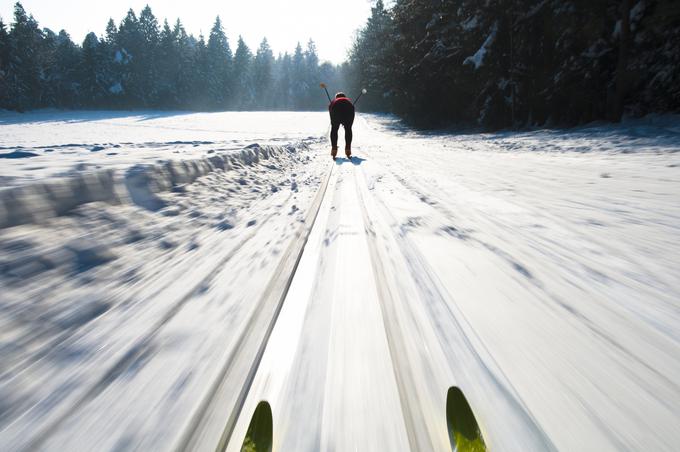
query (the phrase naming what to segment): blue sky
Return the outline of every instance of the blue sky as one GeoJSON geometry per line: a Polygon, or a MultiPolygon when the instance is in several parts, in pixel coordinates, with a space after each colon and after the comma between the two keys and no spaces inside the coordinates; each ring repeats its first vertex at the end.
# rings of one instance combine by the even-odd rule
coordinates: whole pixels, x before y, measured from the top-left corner
{"type": "MultiPolygon", "coordinates": [[[[370,13],[371,0],[344,0],[331,2],[326,0],[157,0],[22,0],[23,7],[37,19],[40,25],[56,32],[63,28],[79,43],[90,30],[101,36],[110,17],[118,24],[130,7],[137,13],[148,3],[161,23],[165,17],[172,23],[178,17],[182,20],[187,31],[197,36],[201,31],[207,36],[216,16],[220,15],[233,50],[240,33],[251,49],[255,49],[265,35],[275,53],[293,50],[298,40],[305,46],[309,38],[315,39],[320,59],[338,63],[344,60],[356,30],[363,26],[370,13]]],[[[0,0],[0,15],[6,24],[12,21],[14,0],[0,0]]]]}

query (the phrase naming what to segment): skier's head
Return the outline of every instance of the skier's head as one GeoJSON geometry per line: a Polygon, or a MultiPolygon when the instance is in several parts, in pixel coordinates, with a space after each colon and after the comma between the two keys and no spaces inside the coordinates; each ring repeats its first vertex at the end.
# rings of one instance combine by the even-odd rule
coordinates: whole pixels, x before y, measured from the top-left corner
{"type": "Polygon", "coordinates": [[[343,92],[338,92],[335,96],[336,99],[340,98],[344,98],[347,97],[345,93],[343,92]]]}

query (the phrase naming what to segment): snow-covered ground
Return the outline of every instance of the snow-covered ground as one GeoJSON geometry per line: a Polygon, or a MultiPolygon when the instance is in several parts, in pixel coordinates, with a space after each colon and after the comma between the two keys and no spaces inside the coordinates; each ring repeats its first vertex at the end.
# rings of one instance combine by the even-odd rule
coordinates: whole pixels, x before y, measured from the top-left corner
{"type": "Polygon", "coordinates": [[[0,236],[0,450],[123,450],[214,449],[219,442],[238,451],[256,405],[266,399],[273,411],[274,450],[450,450],[445,413],[447,388],[458,386],[469,400],[490,450],[676,450],[680,439],[680,182],[680,118],[664,117],[561,131],[483,134],[421,133],[409,130],[390,117],[361,115],[356,119],[354,161],[328,159],[326,113],[42,113],[0,115],[0,154],[17,157],[0,159],[0,217],[10,218],[0,236]]]}
{"type": "Polygon", "coordinates": [[[4,186],[16,185],[51,176],[68,176],[81,172],[113,167],[120,168],[133,164],[152,163],[159,160],[197,158],[214,153],[235,150],[252,143],[267,144],[284,143],[321,135],[328,127],[325,116],[314,113],[294,112],[281,115],[259,112],[195,113],[185,112],[116,112],[104,111],[82,112],[63,112],[48,110],[27,114],[0,112],[0,160],[1,164],[0,183],[4,186]]]}

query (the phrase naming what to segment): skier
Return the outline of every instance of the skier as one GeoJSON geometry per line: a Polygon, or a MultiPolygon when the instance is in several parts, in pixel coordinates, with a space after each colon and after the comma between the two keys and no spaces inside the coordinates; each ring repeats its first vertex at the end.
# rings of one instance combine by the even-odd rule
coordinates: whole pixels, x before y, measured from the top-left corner
{"type": "Polygon", "coordinates": [[[345,132],[345,153],[347,158],[351,158],[352,126],[355,115],[355,109],[351,100],[343,92],[339,92],[335,95],[335,99],[329,104],[329,110],[331,121],[331,141],[332,147],[331,154],[333,159],[335,160],[338,148],[338,131],[341,124],[343,125],[345,132]]]}

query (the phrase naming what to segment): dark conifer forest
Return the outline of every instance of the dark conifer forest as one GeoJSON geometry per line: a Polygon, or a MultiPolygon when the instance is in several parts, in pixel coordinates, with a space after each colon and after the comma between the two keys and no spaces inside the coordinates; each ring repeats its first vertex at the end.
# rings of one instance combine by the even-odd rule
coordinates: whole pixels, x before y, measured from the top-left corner
{"type": "Polygon", "coordinates": [[[321,81],[356,94],[364,86],[370,93],[361,100],[361,110],[392,112],[419,126],[471,125],[492,129],[511,127],[566,126],[600,120],[620,121],[621,117],[680,111],[680,3],[676,0],[396,0],[388,6],[377,0],[365,27],[359,30],[345,64],[337,66],[319,60],[313,40],[289,53],[274,55],[266,38],[253,50],[242,39],[230,44],[218,16],[207,37],[188,34],[181,21],[160,23],[148,6],[137,15],[132,9],[118,24],[112,18],[101,36],[89,33],[81,44],[74,43],[66,31],[42,30],[36,20],[17,2],[11,24],[0,22],[0,108],[22,111],[47,107],[68,108],[234,110],[322,110],[327,102],[318,85],[321,81]]]}
{"type": "Polygon", "coordinates": [[[366,98],[363,108],[395,112],[415,123],[427,126],[459,124],[479,125],[489,128],[574,125],[599,120],[619,121],[623,115],[640,116],[650,113],[680,112],[680,0],[395,0],[390,8],[378,0],[364,29],[360,32],[349,57],[348,71],[353,89],[364,85],[373,95],[366,98]]]}

